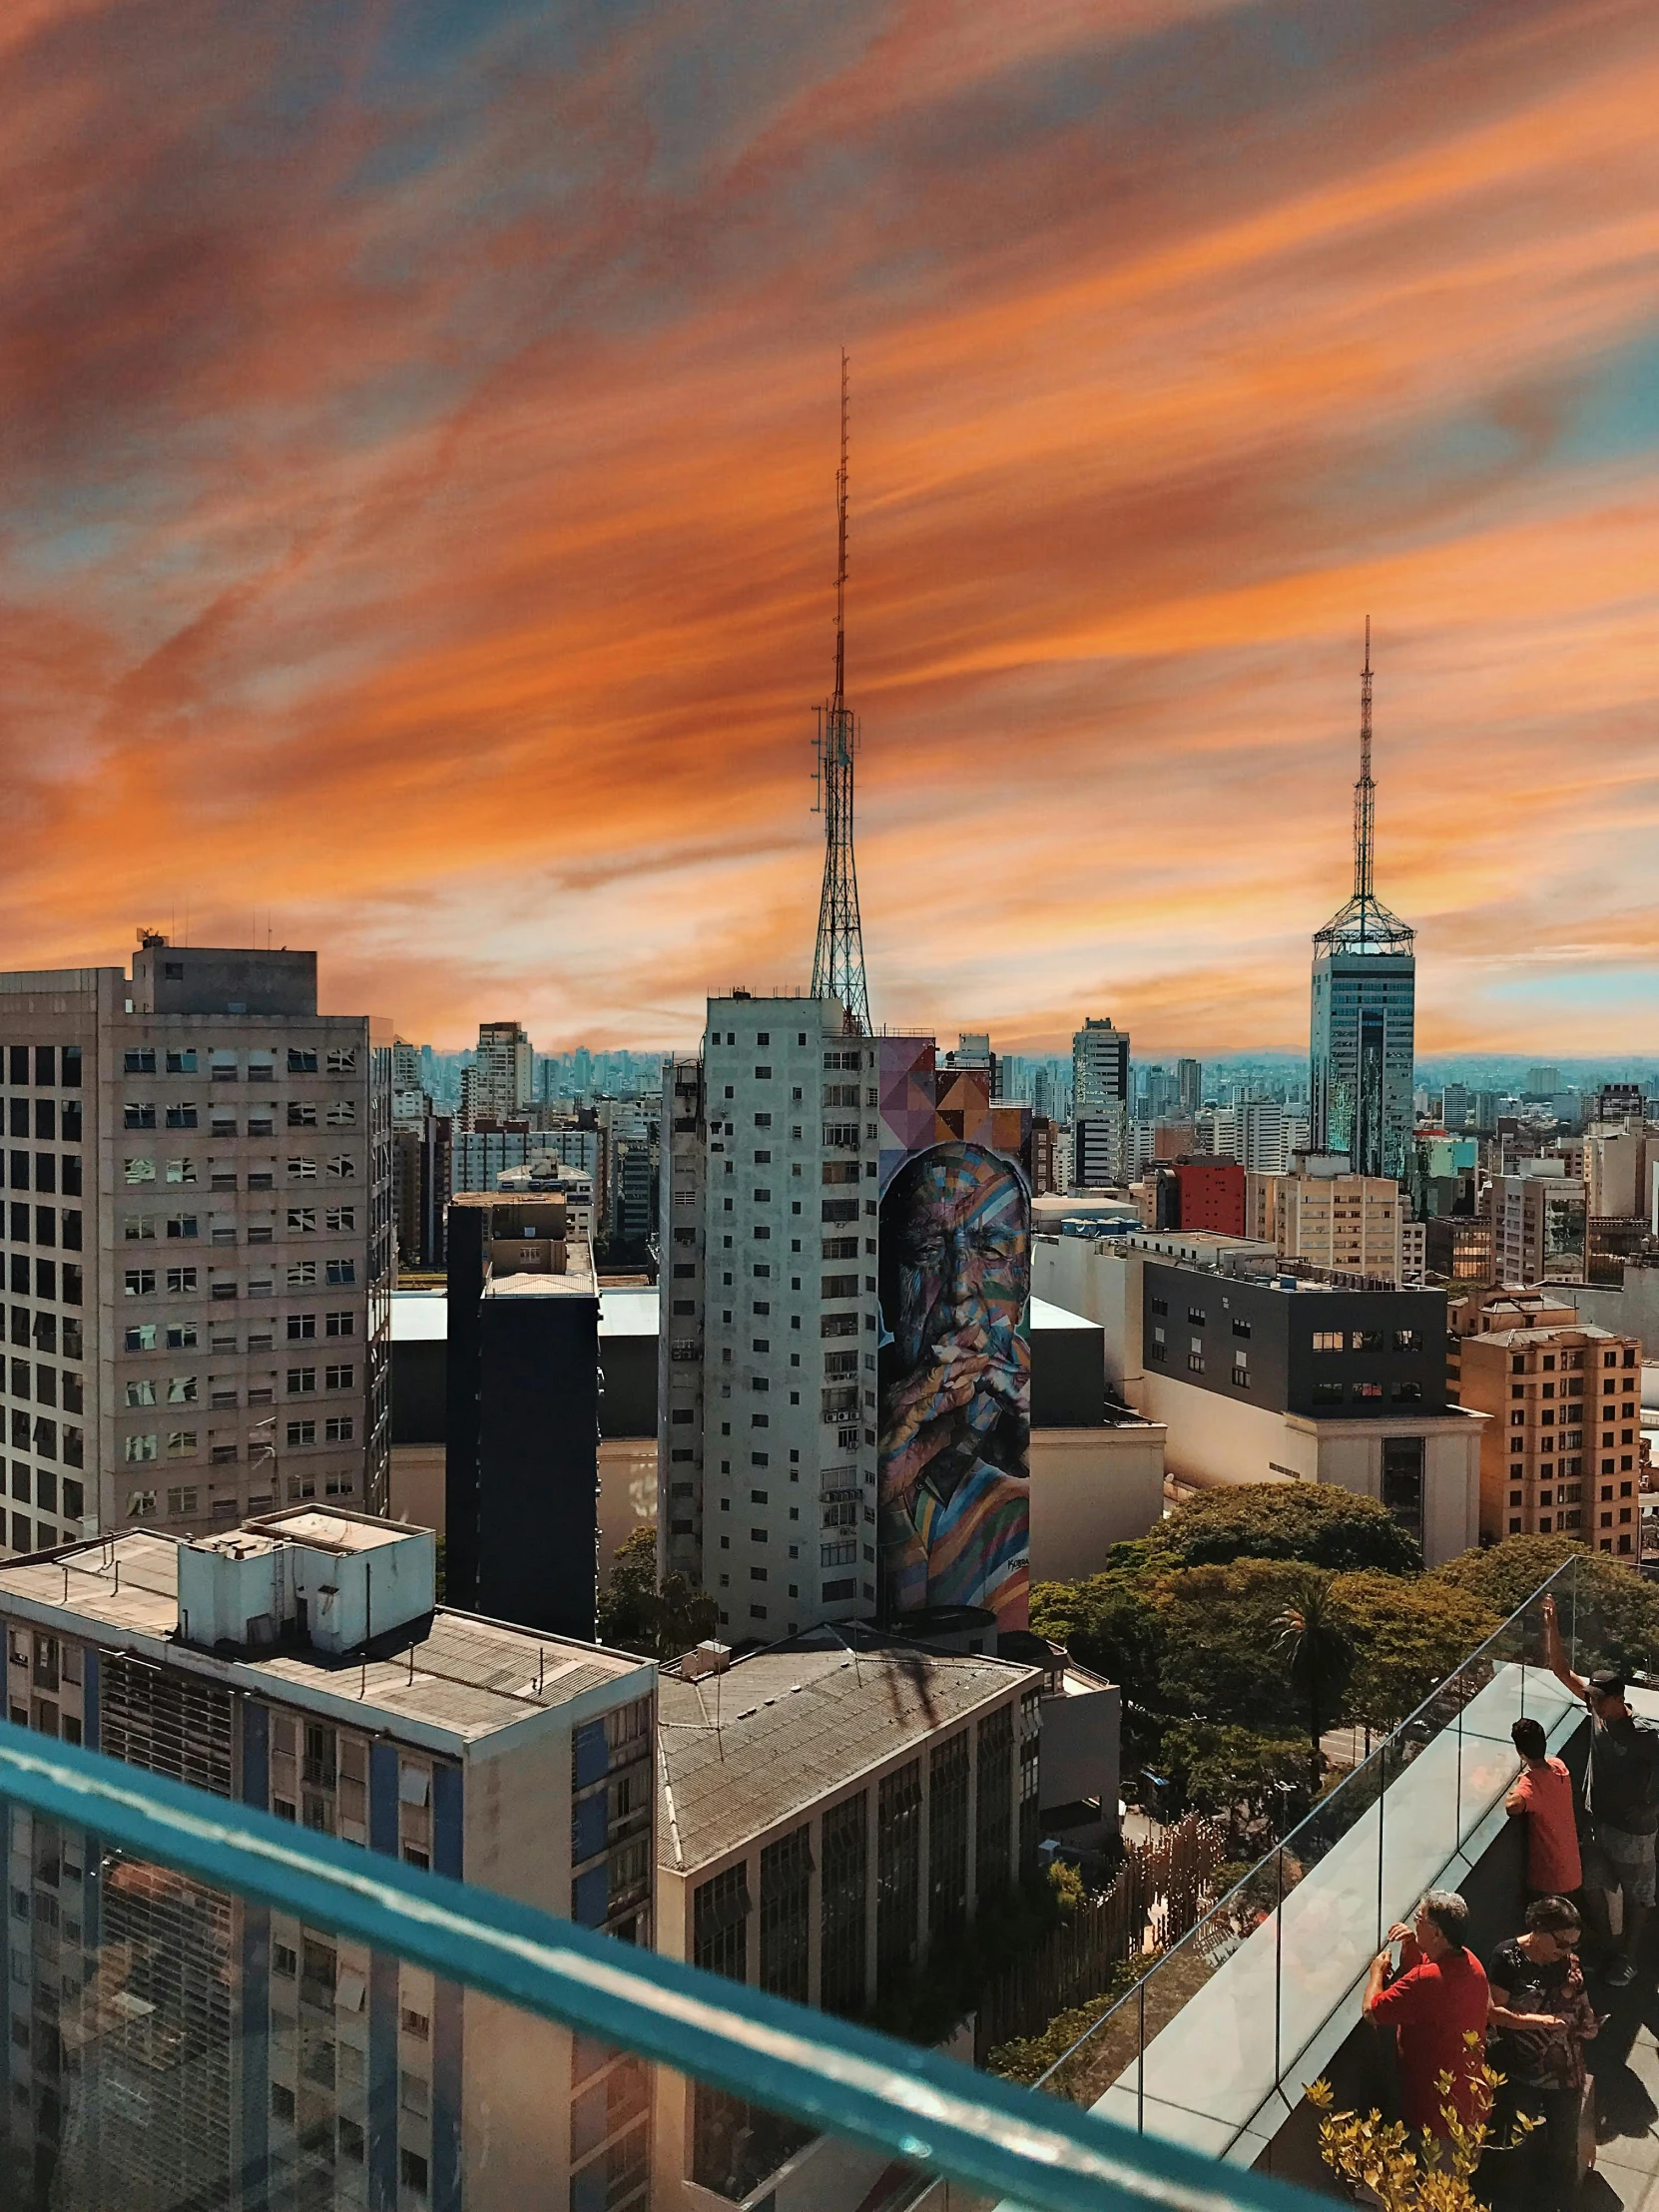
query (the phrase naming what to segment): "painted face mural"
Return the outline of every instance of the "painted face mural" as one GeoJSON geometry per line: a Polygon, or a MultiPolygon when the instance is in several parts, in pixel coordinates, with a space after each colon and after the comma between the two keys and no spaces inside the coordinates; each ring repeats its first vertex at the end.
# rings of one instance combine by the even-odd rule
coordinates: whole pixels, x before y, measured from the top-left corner
{"type": "Polygon", "coordinates": [[[1019,1333],[1029,1290],[1029,1203],[1020,1173],[1009,1161],[973,1143],[944,1143],[913,1156],[895,1175],[882,1202],[880,1250],[882,1314],[889,1336],[881,1360],[880,1536],[883,1605],[888,1615],[946,1604],[980,1605],[996,1614],[999,1632],[1027,1626],[1029,1542],[1029,1344],[1019,1333]]]}

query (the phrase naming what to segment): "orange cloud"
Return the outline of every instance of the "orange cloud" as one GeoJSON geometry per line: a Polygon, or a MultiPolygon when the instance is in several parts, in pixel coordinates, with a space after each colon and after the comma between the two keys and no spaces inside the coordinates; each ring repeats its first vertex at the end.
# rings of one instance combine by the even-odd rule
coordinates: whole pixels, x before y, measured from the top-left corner
{"type": "Polygon", "coordinates": [[[388,1012],[406,1033],[460,1043],[487,1007],[521,1013],[540,1043],[671,1043],[695,1033],[706,990],[805,982],[818,895],[809,709],[828,679],[835,350],[853,349],[851,689],[864,718],[858,858],[876,1019],[992,1026],[1009,1048],[1053,1047],[1087,1011],[1112,1011],[1148,1053],[1296,1046],[1306,1035],[1309,936],[1345,895],[1360,618],[1376,621],[1382,889],[1417,926],[1424,1047],[1641,1051],[1652,1032],[1651,907],[1637,873],[1659,803],[1652,762],[1659,512],[1651,271],[1659,242],[1659,25],[1637,0],[1528,0],[1426,30],[1413,0],[1361,16],[1298,3],[976,8],[869,0],[835,16],[781,6],[761,37],[709,0],[543,21],[482,5],[443,38],[367,1],[303,26],[274,0],[226,14],[206,0],[32,0],[0,30],[0,91],[19,126],[0,150],[0,611],[5,964],[114,959],[137,921],[317,944],[330,1001],[388,1012]]]}

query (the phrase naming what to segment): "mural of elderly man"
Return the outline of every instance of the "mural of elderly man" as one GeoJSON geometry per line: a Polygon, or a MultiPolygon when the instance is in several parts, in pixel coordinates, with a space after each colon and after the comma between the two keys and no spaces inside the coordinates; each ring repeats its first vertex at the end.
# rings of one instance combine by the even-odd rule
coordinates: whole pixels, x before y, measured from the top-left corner
{"type": "Polygon", "coordinates": [[[881,1209],[880,1286],[885,1338],[881,1359],[880,1549],[884,1607],[889,1616],[941,1605],[968,1604],[993,1611],[999,1632],[1027,1626],[1029,1566],[1029,1342],[1020,1333],[1029,1293],[1029,1196],[1015,1164],[974,1143],[946,1142],[912,1156],[893,1177],[881,1209]]]}

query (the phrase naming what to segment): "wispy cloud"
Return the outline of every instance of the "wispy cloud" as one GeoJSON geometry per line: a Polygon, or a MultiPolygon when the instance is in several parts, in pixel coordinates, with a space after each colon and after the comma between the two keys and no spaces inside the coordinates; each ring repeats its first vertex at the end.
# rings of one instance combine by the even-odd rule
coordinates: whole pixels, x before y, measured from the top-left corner
{"type": "Polygon", "coordinates": [[[485,1009],[523,1012],[541,1042],[668,1042],[692,1032],[704,990],[806,980],[818,888],[808,710],[827,680],[836,348],[854,352],[851,688],[863,714],[859,865],[877,1018],[992,1024],[1008,1045],[1054,1043],[1087,1011],[1112,1011],[1149,1051],[1295,1045],[1305,1033],[1308,937],[1345,893],[1360,619],[1376,623],[1382,888],[1417,926],[1424,1045],[1605,1049],[1617,974],[1621,1032],[1653,1010],[1649,860],[1659,802],[1659,421],[1648,371],[1659,348],[1659,24],[1641,0],[1384,1],[1361,12],[1290,0],[1050,0],[1016,10],[904,0],[756,11],[715,0],[425,9],[336,0],[300,15],[273,0],[27,0],[0,31],[0,563],[4,959],[17,966],[117,956],[135,923],[190,913],[198,941],[264,926],[321,948],[329,1000],[390,1012],[408,1033],[460,1040],[485,1009]]]}

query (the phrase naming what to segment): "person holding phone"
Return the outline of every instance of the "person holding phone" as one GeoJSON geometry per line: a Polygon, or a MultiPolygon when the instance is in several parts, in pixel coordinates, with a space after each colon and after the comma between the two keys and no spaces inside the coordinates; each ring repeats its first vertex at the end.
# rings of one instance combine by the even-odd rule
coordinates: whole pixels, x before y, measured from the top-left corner
{"type": "Polygon", "coordinates": [[[1464,1900],[1455,1893],[1433,1889],[1422,1898],[1409,1925],[1397,1923],[1389,1932],[1389,1944],[1401,1945],[1396,1969],[1388,1946],[1373,1959],[1364,2005],[1367,2017],[1395,2034],[1401,2120],[1424,2138],[1446,2138],[1453,2112],[1467,2127],[1486,2119],[1488,2092],[1482,2075],[1489,1992],[1486,1972],[1465,1945],[1468,1912],[1464,1900]],[[1449,2092],[1438,2087],[1441,2074],[1450,2076],[1449,2092]]]}
{"type": "Polygon", "coordinates": [[[1527,2212],[1570,2212],[1576,2198],[1579,2115],[1586,2073],[1584,2046],[1598,2034],[1600,2022],[1588,1998],[1576,1953],[1581,1929],[1578,1912],[1563,1897],[1535,1899],[1526,1912],[1524,1933],[1498,1945],[1487,1966],[1493,2065],[1504,2075],[1495,2138],[1506,2142],[1519,2114],[1541,2123],[1502,2157],[1516,2177],[1510,2198],[1527,2212]]]}

